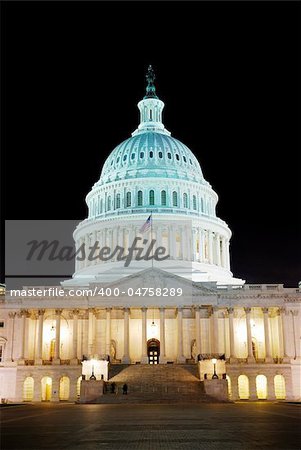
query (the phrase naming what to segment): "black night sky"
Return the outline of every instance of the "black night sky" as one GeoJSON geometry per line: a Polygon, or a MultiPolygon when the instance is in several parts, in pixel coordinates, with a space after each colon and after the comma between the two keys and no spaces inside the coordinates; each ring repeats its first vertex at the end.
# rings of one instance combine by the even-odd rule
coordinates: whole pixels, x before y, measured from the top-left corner
{"type": "Polygon", "coordinates": [[[219,196],[218,215],[228,223],[233,233],[231,244],[232,272],[250,283],[283,283],[294,288],[301,279],[300,262],[300,44],[300,3],[268,3],[128,2],[116,3],[2,2],[2,219],[84,219],[87,213],[84,197],[98,179],[106,156],[136,128],[138,120],[137,102],[144,96],[146,67],[151,63],[156,71],[157,94],[165,103],[164,123],[174,136],[184,142],[199,159],[204,175],[219,196]]]}

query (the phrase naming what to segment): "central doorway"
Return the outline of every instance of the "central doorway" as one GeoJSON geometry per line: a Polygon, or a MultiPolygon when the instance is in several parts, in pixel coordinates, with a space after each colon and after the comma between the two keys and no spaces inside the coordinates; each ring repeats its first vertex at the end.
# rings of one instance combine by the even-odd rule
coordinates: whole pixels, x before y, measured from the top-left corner
{"type": "Polygon", "coordinates": [[[148,360],[149,364],[155,365],[153,364],[159,364],[160,348],[160,341],[158,340],[153,338],[153,339],[148,340],[147,344],[148,360]]]}

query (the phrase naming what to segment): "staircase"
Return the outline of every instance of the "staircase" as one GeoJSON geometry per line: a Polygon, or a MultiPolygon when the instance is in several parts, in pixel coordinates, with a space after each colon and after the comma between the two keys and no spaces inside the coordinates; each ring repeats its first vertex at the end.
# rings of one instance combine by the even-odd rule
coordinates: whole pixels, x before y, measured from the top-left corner
{"type": "Polygon", "coordinates": [[[208,402],[217,401],[205,394],[203,384],[198,377],[196,365],[120,365],[111,365],[109,373],[110,378],[107,384],[107,393],[101,398],[101,403],[186,403],[191,403],[208,402]],[[114,382],[117,388],[117,393],[114,394],[110,392],[110,384],[114,382]],[[125,382],[128,387],[128,395],[122,395],[122,387],[125,382]]]}

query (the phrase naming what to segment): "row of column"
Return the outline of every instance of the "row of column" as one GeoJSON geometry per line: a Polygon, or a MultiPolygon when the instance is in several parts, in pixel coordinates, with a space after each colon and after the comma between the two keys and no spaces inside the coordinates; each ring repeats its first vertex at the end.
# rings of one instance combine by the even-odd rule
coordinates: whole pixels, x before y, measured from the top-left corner
{"type": "MultiPolygon", "coordinates": [[[[278,325],[280,345],[283,349],[283,362],[289,361],[288,335],[287,323],[285,319],[285,308],[279,308],[280,321],[278,325]]],[[[219,307],[212,307],[212,313],[209,317],[210,322],[210,340],[212,353],[218,353],[219,332],[218,319],[219,307]]],[[[37,310],[37,328],[35,360],[35,364],[42,364],[44,310],[37,310]]],[[[270,341],[269,308],[262,308],[264,325],[265,362],[273,362],[271,341],[270,341]]],[[[183,348],[183,308],[179,307],[177,311],[177,362],[185,362],[183,348]]],[[[53,364],[60,364],[61,320],[62,309],[55,309],[55,344],[53,364]]],[[[234,322],[234,308],[230,306],[227,310],[229,321],[229,336],[230,362],[236,362],[234,322]]],[[[246,316],[247,344],[247,361],[251,363],[255,361],[252,344],[251,307],[244,308],[246,316]]],[[[78,351],[78,319],[80,311],[76,309],[72,311],[73,324],[71,362],[76,364],[78,351]]],[[[124,308],[124,334],[123,338],[124,348],[122,363],[130,363],[129,348],[129,320],[130,308],[124,308]]],[[[141,362],[147,363],[147,308],[142,306],[141,311],[142,330],[141,339],[142,351],[141,362]]],[[[160,362],[166,362],[165,327],[165,307],[159,309],[160,315],[160,362]]],[[[31,316],[27,310],[21,310],[18,315],[22,318],[21,325],[21,345],[19,361],[24,361],[26,340],[26,318],[31,316]]],[[[195,334],[196,354],[204,353],[201,338],[200,307],[195,307],[195,334]]],[[[96,352],[93,327],[94,311],[89,309],[88,314],[88,352],[90,357],[96,352]]],[[[106,338],[105,346],[107,355],[111,354],[111,308],[106,308],[106,338]]],[[[11,343],[14,343],[15,323],[16,313],[8,313],[11,320],[11,343]]],[[[13,348],[11,344],[9,359],[13,359],[13,348]]],[[[292,311],[296,315],[298,310],[292,311]]]]}
{"type": "MultiPolygon", "coordinates": [[[[172,259],[176,259],[202,262],[216,265],[224,268],[230,270],[229,243],[229,239],[218,233],[203,229],[199,227],[188,230],[188,226],[166,226],[154,225],[152,233],[152,239],[156,239],[157,243],[157,247],[166,245],[166,250],[172,259]]],[[[126,248],[132,244],[135,238],[140,236],[139,231],[140,227],[136,226],[131,226],[126,228],[118,226],[112,229],[105,229],[87,234],[76,241],[76,249],[85,248],[86,259],[82,261],[76,260],[76,270],[100,263],[99,259],[88,260],[88,254],[96,241],[99,248],[108,247],[112,249],[112,253],[117,245],[126,248]]]]}

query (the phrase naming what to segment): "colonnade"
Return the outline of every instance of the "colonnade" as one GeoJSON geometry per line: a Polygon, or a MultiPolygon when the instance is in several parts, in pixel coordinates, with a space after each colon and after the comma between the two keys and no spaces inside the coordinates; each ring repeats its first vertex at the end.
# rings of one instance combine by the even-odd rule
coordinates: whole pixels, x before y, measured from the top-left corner
{"type": "MultiPolygon", "coordinates": [[[[154,223],[152,231],[142,236],[140,232],[141,225],[116,226],[113,228],[106,228],[96,231],[90,232],[78,238],[76,242],[76,247],[80,260],[82,255],[79,249],[85,249],[85,258],[81,261],[76,259],[76,271],[88,266],[92,266],[101,262],[97,256],[100,248],[109,247],[112,254],[117,245],[126,249],[131,246],[136,237],[142,237],[149,240],[154,239],[157,241],[154,248],[162,246],[166,248],[166,254],[170,255],[170,259],[175,259],[187,261],[194,261],[211,264],[230,270],[229,243],[229,238],[219,232],[215,232],[201,227],[188,227],[185,223],[177,225],[162,225],[154,223]],[[96,242],[98,250],[90,252],[96,242]],[[91,254],[90,258],[87,257],[91,254]]],[[[117,257],[116,253],[110,261],[115,261],[117,257]]]]}
{"type": "MultiPolygon", "coordinates": [[[[176,320],[176,326],[177,338],[175,343],[176,349],[176,362],[183,363],[188,359],[183,349],[184,333],[188,331],[184,323],[186,319],[188,310],[189,318],[194,320],[193,335],[189,336],[195,340],[195,355],[208,353],[208,346],[204,349],[204,332],[208,334],[207,339],[211,354],[224,352],[227,346],[227,357],[230,363],[234,363],[238,361],[237,341],[239,337],[235,328],[235,307],[213,307],[194,306],[173,308],[173,313],[166,318],[166,308],[162,307],[158,308],[159,315],[160,363],[170,361],[170,356],[166,354],[166,320],[176,320]],[[202,317],[209,321],[209,326],[202,330],[202,317]],[[225,320],[222,328],[220,318],[225,320]],[[227,326],[228,332],[227,338],[225,331],[227,326]]],[[[5,359],[8,361],[17,359],[20,364],[24,364],[26,355],[29,320],[34,320],[34,340],[35,344],[34,359],[34,364],[38,365],[43,363],[43,332],[45,313],[49,314],[49,310],[40,309],[35,311],[22,310],[17,314],[13,312],[9,313],[9,328],[11,333],[5,353],[5,359]],[[21,336],[21,346],[17,356],[13,347],[16,339],[16,328],[21,336]]],[[[79,318],[88,320],[87,344],[88,358],[99,353],[99,345],[96,338],[94,320],[105,315],[105,349],[106,355],[111,355],[112,332],[112,307],[103,309],[73,310],[64,310],[64,315],[68,314],[72,328],[72,337],[69,343],[69,356],[70,364],[78,364],[79,342],[79,318]]],[[[285,308],[277,308],[278,326],[277,346],[280,350],[282,362],[288,362],[290,358],[300,358],[300,350],[297,344],[298,338],[295,333],[296,327],[295,320],[299,310],[290,311],[285,308]],[[294,335],[293,334],[295,354],[292,354],[292,346],[288,347],[289,335],[293,327],[294,335]]],[[[117,344],[123,348],[122,363],[130,363],[130,326],[131,308],[116,308],[119,312],[119,318],[123,312],[123,342],[117,344]]],[[[261,315],[264,331],[265,363],[273,363],[272,347],[270,327],[269,308],[263,306],[261,315]]],[[[51,312],[55,322],[55,343],[52,364],[61,364],[61,321],[63,310],[57,309],[51,312]]],[[[252,328],[251,307],[245,307],[245,324],[247,340],[246,345],[247,350],[246,361],[253,364],[256,360],[252,343],[252,328]]],[[[147,320],[148,308],[140,307],[141,325],[141,363],[148,363],[147,346],[147,320]]],[[[136,316],[138,307],[134,309],[136,316]]]]}

